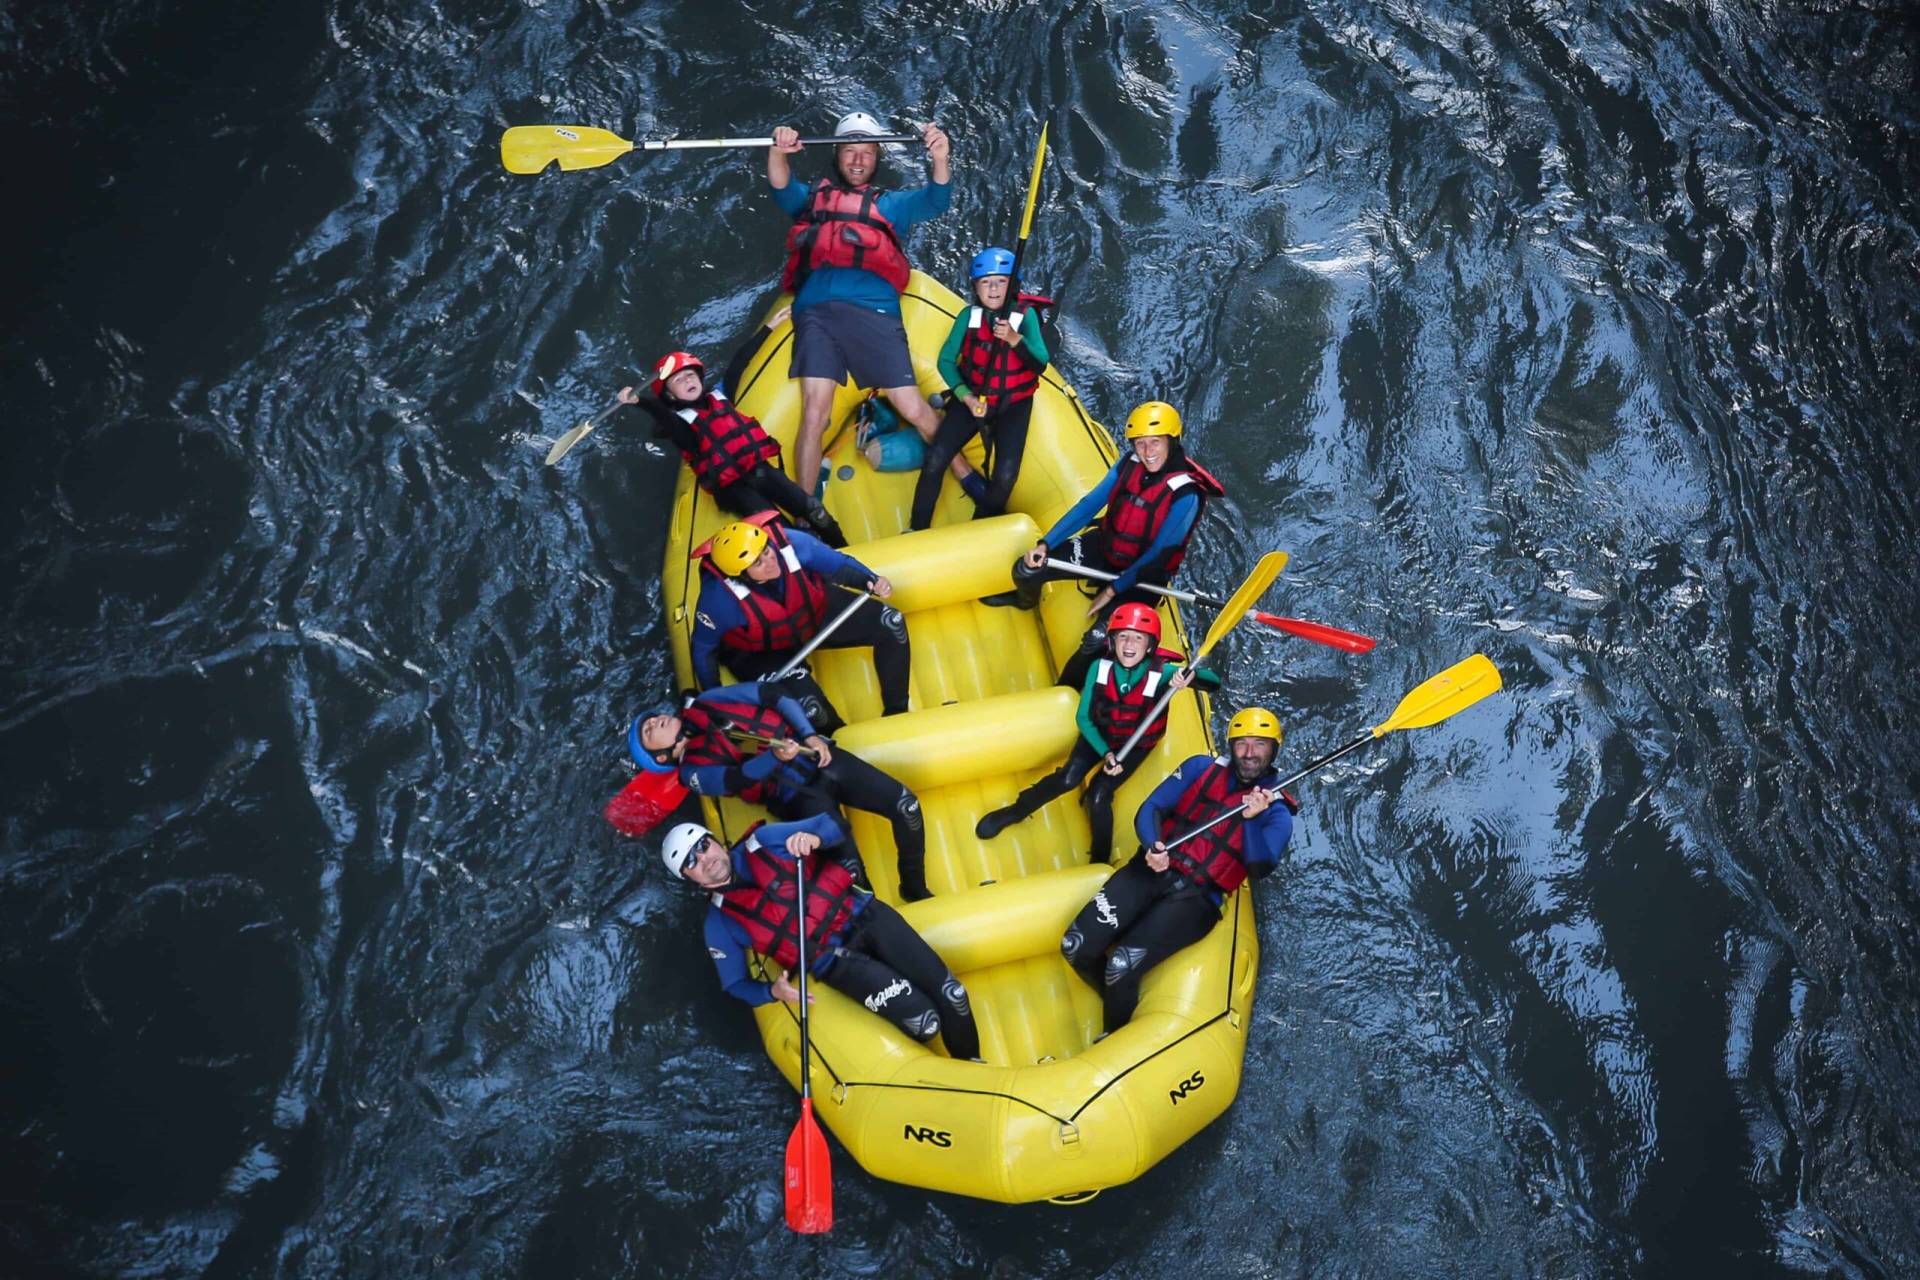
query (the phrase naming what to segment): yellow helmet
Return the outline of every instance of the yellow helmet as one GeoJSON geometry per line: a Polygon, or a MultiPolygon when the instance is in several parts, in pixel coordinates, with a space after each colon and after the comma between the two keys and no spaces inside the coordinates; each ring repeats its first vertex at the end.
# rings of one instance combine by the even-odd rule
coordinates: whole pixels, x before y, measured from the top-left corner
{"type": "Polygon", "coordinates": [[[748,521],[737,521],[722,527],[711,540],[708,560],[725,575],[734,576],[740,574],[759,557],[770,539],[764,529],[748,521]]]}
{"type": "Polygon", "coordinates": [[[1253,737],[1270,739],[1278,746],[1282,740],[1282,729],[1280,721],[1274,713],[1262,707],[1248,707],[1237,713],[1230,722],[1227,732],[1228,741],[1243,737],[1253,737]]]}
{"type": "Polygon", "coordinates": [[[1138,406],[1129,414],[1125,424],[1125,438],[1129,440],[1151,436],[1180,437],[1184,428],[1180,414],[1171,405],[1161,401],[1149,401],[1138,406]]]}

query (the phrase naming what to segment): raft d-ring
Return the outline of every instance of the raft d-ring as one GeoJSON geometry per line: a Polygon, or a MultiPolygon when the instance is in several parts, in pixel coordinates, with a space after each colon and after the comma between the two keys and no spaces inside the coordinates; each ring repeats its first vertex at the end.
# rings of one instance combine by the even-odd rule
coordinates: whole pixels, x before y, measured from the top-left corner
{"type": "Polygon", "coordinates": [[[1093,1189],[1084,1191],[1069,1193],[1049,1198],[1049,1202],[1058,1205],[1068,1206],[1084,1204],[1090,1202],[1100,1194],[1100,1189],[1093,1189]]]}
{"type": "Polygon", "coordinates": [[[1069,1121],[1061,1123],[1059,1135],[1062,1146],[1077,1146],[1080,1141],[1080,1134],[1076,1125],[1069,1121]]]}
{"type": "Polygon", "coordinates": [[[843,1082],[835,1083],[830,1095],[836,1105],[845,1105],[849,1092],[847,1084],[843,1082]]]}
{"type": "Polygon", "coordinates": [[[1233,1009],[1229,1011],[1229,1022],[1232,1027],[1236,1029],[1240,1028],[1242,1024],[1242,1020],[1241,1015],[1238,1009],[1233,1009]]]}

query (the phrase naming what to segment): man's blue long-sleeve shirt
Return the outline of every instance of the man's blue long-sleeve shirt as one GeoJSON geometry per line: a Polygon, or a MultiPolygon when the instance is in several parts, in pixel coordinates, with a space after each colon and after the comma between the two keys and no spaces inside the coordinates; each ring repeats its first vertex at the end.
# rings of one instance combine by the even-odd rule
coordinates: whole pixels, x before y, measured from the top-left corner
{"type": "MultiPolygon", "coordinates": [[[[899,296],[887,281],[874,272],[860,268],[823,267],[812,271],[800,287],[793,306],[796,312],[826,302],[846,302],[896,316],[900,315],[899,296]]],[[[915,191],[885,191],[876,202],[876,210],[891,222],[903,245],[912,226],[947,212],[951,201],[950,185],[931,181],[915,191]]],[[[776,203],[789,218],[797,218],[807,207],[814,184],[791,178],[786,186],[769,188],[776,203]]]]}
{"type": "MultiPolygon", "coordinates": [[[[691,662],[695,682],[705,689],[718,685],[721,639],[726,632],[747,623],[746,613],[727,583],[709,573],[705,577],[696,605],[695,623],[691,641],[691,662]]],[[[855,559],[829,547],[810,533],[789,528],[786,532],[803,570],[815,572],[835,584],[863,589],[875,576],[873,571],[855,559]]],[[[752,591],[759,588],[743,576],[736,580],[752,591]]],[[[768,589],[778,589],[777,580],[768,589]]]]}
{"type": "MultiPolygon", "coordinates": [[[[1159,532],[1134,563],[1119,573],[1112,586],[1117,596],[1136,586],[1141,571],[1157,563],[1164,554],[1183,544],[1192,529],[1201,509],[1201,496],[1196,490],[1176,495],[1159,532]]],[[[1107,504],[1116,485],[1120,468],[1129,455],[1123,454],[1103,479],[1050,528],[1043,539],[1052,549],[1093,523],[1096,515],[1107,504]]]]}
{"type": "MultiPolygon", "coordinates": [[[[710,905],[704,923],[705,942],[725,992],[753,1006],[763,1005],[775,999],[769,982],[751,978],[747,958],[752,945],[745,927],[726,914],[717,904],[710,905]]],[[[822,842],[815,858],[837,854],[849,839],[846,829],[830,815],[823,814],[793,822],[766,824],[755,833],[763,849],[773,857],[794,860],[784,847],[787,838],[798,831],[817,835],[822,842]]],[[[747,881],[743,840],[729,851],[736,880],[747,881]]],[[[816,974],[832,956],[828,953],[812,960],[808,972],[816,974]]],[[[856,918],[865,911],[869,896],[861,893],[854,910],[856,918]]]]}
{"type": "MultiPolygon", "coordinates": [[[[1242,853],[1250,877],[1259,879],[1275,869],[1291,837],[1292,815],[1285,803],[1277,797],[1263,813],[1252,819],[1233,819],[1244,823],[1242,853]]],[[[1144,848],[1164,838],[1177,838],[1184,831],[1161,832],[1167,813],[1186,789],[1216,758],[1202,754],[1188,757],[1175,772],[1158,784],[1136,812],[1135,832],[1144,848]]],[[[1281,776],[1271,767],[1253,785],[1269,790],[1276,789],[1281,776]]]]}
{"type": "MultiPolygon", "coordinates": [[[[755,782],[768,781],[779,787],[802,787],[812,780],[819,768],[806,754],[783,763],[769,750],[761,749],[738,766],[682,764],[679,768],[680,781],[698,795],[723,796],[736,794],[755,782]]],[[[694,700],[710,704],[719,700],[773,708],[790,725],[794,741],[801,741],[817,732],[799,703],[781,692],[779,686],[770,683],[752,682],[708,689],[694,700]]]]}

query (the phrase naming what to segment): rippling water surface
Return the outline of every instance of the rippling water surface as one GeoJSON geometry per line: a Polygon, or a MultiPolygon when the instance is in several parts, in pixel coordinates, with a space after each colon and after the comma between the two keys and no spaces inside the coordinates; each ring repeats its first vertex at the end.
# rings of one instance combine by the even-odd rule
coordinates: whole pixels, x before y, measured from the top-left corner
{"type": "Polygon", "coordinates": [[[15,5],[0,22],[17,282],[6,314],[4,844],[0,859],[1,1270],[10,1275],[1260,1274],[1281,1276],[1915,1274],[1920,1268],[1913,655],[1919,32],[1897,3],[647,4],[376,3],[197,5],[15,5]],[[1262,890],[1263,973],[1243,1095],[1227,1117],[1139,1182],[1079,1209],[993,1207],[873,1182],[841,1155],[835,1232],[803,1241],[780,1223],[779,1154],[796,1107],[698,954],[696,910],[600,823],[623,711],[665,682],[655,579],[673,470],[624,422],[546,470],[549,441],[661,349],[727,350],[775,288],[781,230],[752,152],[636,157],[596,172],[513,179],[496,159],[506,124],[575,119],[643,136],[752,134],[857,108],[952,131],[955,211],[915,235],[915,260],[951,280],[982,241],[1010,239],[1029,147],[1044,120],[1056,144],[1030,262],[1066,299],[1057,362],[1106,421],[1153,394],[1185,406],[1195,446],[1233,492],[1200,534],[1195,576],[1228,587],[1266,546],[1291,550],[1286,608],[1382,637],[1364,660],[1274,637],[1243,647],[1230,692],[1277,702],[1297,754],[1343,741],[1426,675],[1477,648],[1502,665],[1509,694],[1314,785],[1286,876],[1262,890]]]}

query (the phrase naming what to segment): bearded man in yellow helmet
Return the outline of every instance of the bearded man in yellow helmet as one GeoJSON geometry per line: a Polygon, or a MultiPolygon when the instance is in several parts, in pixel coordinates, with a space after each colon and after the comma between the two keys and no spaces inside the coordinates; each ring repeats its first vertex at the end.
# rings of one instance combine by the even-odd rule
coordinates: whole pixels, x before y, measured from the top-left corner
{"type": "MultiPolygon", "coordinates": [[[[1181,415],[1168,403],[1152,400],[1137,407],[1125,421],[1127,447],[1102,481],[1069,510],[1012,568],[1013,590],[983,598],[983,604],[1034,609],[1046,582],[1072,575],[1046,566],[1050,557],[1119,575],[1116,580],[1097,593],[1088,610],[1088,616],[1101,619],[1116,600],[1155,603],[1151,594],[1135,590],[1141,582],[1167,586],[1180,565],[1207,499],[1225,495],[1218,481],[1183,452],[1181,415]]],[[[1061,674],[1062,683],[1079,686],[1094,655],[1084,648],[1061,674]]]]}
{"type": "Polygon", "coordinates": [[[1156,787],[1135,815],[1140,851],[1109,878],[1062,936],[1062,954],[1083,979],[1102,993],[1105,1031],[1110,1033],[1129,1021],[1137,1004],[1141,979],[1149,969],[1206,936],[1219,921],[1224,899],[1250,877],[1259,878],[1276,869],[1289,841],[1298,804],[1279,787],[1280,777],[1274,766],[1283,733],[1278,718],[1266,708],[1248,707],[1234,716],[1227,731],[1230,756],[1193,755],[1156,787]],[[1184,842],[1181,837],[1238,808],[1242,811],[1184,842]]]}
{"type": "MultiPolygon", "coordinates": [[[[722,527],[704,550],[703,574],[691,643],[691,663],[698,688],[719,686],[721,660],[742,680],[756,680],[782,667],[851,597],[830,590],[831,584],[868,591],[883,600],[890,596],[893,584],[855,559],[830,548],[807,531],[786,528],[774,513],[768,512],[722,527]]],[[[869,602],[831,634],[823,648],[872,647],[885,716],[908,710],[911,653],[903,614],[890,606],[869,602]]],[[[844,722],[810,677],[795,674],[795,696],[815,723],[830,733],[844,722]]]]}

